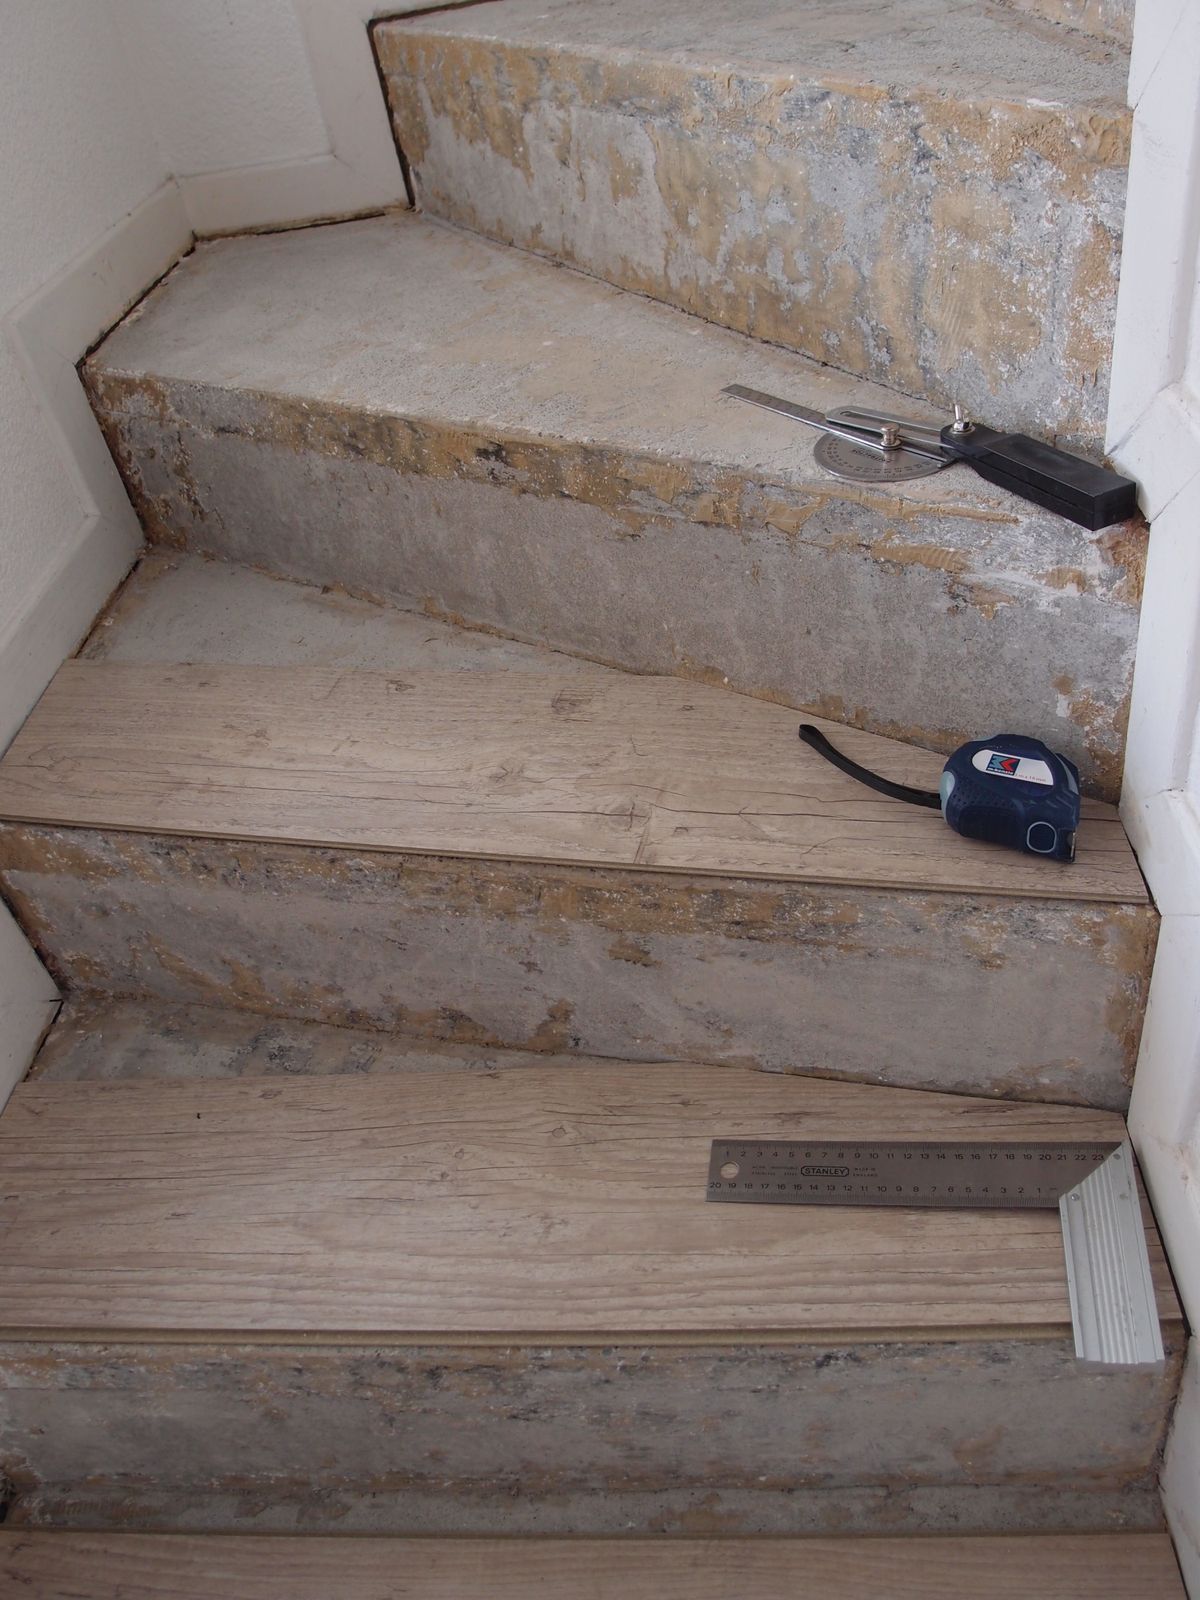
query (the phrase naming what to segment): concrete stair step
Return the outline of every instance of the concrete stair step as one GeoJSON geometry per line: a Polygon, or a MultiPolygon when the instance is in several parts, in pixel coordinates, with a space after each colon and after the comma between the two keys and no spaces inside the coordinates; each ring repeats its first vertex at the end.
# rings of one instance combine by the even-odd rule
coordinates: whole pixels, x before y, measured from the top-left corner
{"type": "MultiPolygon", "coordinates": [[[[799,744],[794,712],[700,685],[623,674],[527,647],[462,636],[470,671],[455,668],[449,629],[417,648],[412,631],[437,625],[249,574],[230,573],[206,639],[198,599],[213,588],[204,563],[139,577],[78,660],[65,665],[0,765],[0,882],[38,948],[67,987],[225,1004],[468,1043],[641,1059],[704,1058],[897,1084],[1123,1107],[1127,1101],[1157,923],[1116,813],[1089,800],[1070,867],[961,839],[932,813],[873,795],[799,744]],[[390,673],[347,665],[376,661],[394,633],[398,651],[390,673]],[[434,648],[441,671],[410,670],[413,649],[434,648]],[[191,609],[191,627],[166,640],[164,620],[191,609]]],[[[852,756],[904,783],[936,787],[940,758],[869,734],[837,730],[852,756]]]]}
{"type": "MultiPolygon", "coordinates": [[[[957,398],[994,425],[1057,432],[1063,442],[1099,442],[1103,433],[1128,158],[1127,53],[1116,44],[983,0],[753,0],[732,8],[716,0],[668,0],[649,9],[637,0],[507,0],[381,22],[373,32],[396,131],[422,209],[740,330],[943,405],[957,398]]],[[[1050,0],[1050,16],[1079,22],[1104,10],[1088,0],[1050,0]]]]}
{"type": "Polygon", "coordinates": [[[448,1531],[526,1531],[574,1506],[578,1532],[607,1532],[614,1514],[633,1532],[707,1494],[711,1527],[804,1529],[852,1524],[886,1485],[893,1529],[996,1528],[1034,1484],[1060,1527],[1157,1526],[1151,1479],[1178,1376],[1184,1331],[1155,1228],[1146,1220],[1168,1360],[1162,1366],[1098,1370],[1075,1360],[1058,1213],[711,1206],[704,1198],[710,1140],[722,1132],[760,1137],[1121,1138],[1122,1120],[1109,1113],[770,1076],[741,1067],[442,1052],[376,1037],[364,1071],[361,1034],[324,1026],[119,1004],[73,1017],[0,1118],[1,1436],[16,1491],[10,1525],[361,1528],[366,1520],[396,1532],[448,1531]]]}
{"type": "Polygon", "coordinates": [[[964,466],[915,482],[870,488],[838,481],[813,462],[813,431],[720,395],[730,381],[769,390],[823,411],[853,400],[895,410],[902,398],[533,257],[409,215],[200,246],[89,359],[85,381],[152,542],[222,555],[287,576],[390,600],[629,669],[708,681],[942,750],[1000,728],[1036,734],[1077,761],[1090,791],[1112,800],[1119,786],[1146,543],[1140,521],[1093,534],[985,484],[964,466]]]}
{"type": "Polygon", "coordinates": [[[1131,46],[1134,12],[1134,0],[1000,0],[1005,4],[1026,15],[1079,30],[1126,51],[1131,46]]]}
{"type": "Polygon", "coordinates": [[[1046,1600],[1185,1600],[1169,1539],[1165,1534],[866,1540],[628,1539],[624,1540],[478,1539],[474,1540],[239,1536],[160,1536],[131,1533],[0,1533],[0,1576],[44,1600],[154,1600],[169,1592],[174,1600],[269,1600],[446,1600],[524,1600],[533,1592],[546,1600],[725,1600],[733,1591],[749,1600],[877,1600],[883,1592],[898,1600],[1027,1600],[1032,1593],[1046,1600]]]}

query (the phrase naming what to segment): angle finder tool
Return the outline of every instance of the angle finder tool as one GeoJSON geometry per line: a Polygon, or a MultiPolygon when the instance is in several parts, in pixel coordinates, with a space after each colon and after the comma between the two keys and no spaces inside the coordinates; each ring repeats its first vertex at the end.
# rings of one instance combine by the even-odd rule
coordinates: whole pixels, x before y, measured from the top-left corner
{"type": "Polygon", "coordinates": [[[817,463],[837,477],[856,482],[889,483],[927,476],[957,462],[965,462],[986,480],[1094,531],[1130,518],[1138,510],[1134,481],[1024,434],[1003,433],[972,421],[962,406],[956,405],[954,421],[941,425],[851,405],[824,414],[744,385],[729,385],[721,392],[796,420],[823,433],[813,455],[817,463]]]}
{"type": "Polygon", "coordinates": [[[1164,1352],[1132,1150],[1127,1140],[1029,1141],[798,1140],[723,1136],[712,1141],[707,1181],[706,1200],[722,1203],[980,1210],[1059,1210],[1076,1353],[1081,1359],[1121,1365],[1151,1365],[1163,1361],[1164,1352]]]}
{"type": "Polygon", "coordinates": [[[895,783],[859,765],[837,750],[816,727],[802,723],[798,737],[843,772],[874,790],[907,803],[940,810],[948,825],[962,835],[1060,861],[1073,862],[1080,815],[1079,777],[1075,764],[1036,739],[1021,735],[1001,734],[961,746],[946,760],[938,791],[925,791],[895,783]]]}

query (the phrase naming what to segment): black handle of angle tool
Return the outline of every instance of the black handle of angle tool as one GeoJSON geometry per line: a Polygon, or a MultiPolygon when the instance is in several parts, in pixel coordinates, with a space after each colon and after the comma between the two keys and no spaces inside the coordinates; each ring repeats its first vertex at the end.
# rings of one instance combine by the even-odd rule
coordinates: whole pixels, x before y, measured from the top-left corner
{"type": "Polygon", "coordinates": [[[972,425],[967,431],[956,432],[951,424],[941,430],[941,442],[955,457],[968,463],[982,478],[1094,531],[1127,519],[1137,512],[1136,485],[1132,480],[1023,434],[1005,434],[981,425],[972,425]]]}

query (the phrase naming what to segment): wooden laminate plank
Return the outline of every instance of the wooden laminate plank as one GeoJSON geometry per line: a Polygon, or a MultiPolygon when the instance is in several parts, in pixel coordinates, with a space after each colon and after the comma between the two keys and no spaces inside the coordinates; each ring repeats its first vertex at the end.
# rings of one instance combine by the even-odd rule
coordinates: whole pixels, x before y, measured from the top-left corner
{"type": "MultiPolygon", "coordinates": [[[[287,668],[140,666],[75,660],[64,665],[0,766],[0,817],[31,822],[410,851],[974,893],[1145,903],[1146,891],[1115,810],[1089,801],[1074,865],[1049,862],[960,838],[935,813],[879,797],[842,774],[798,742],[796,711],[674,679],[624,676],[556,679],[547,673],[390,675],[287,668]]],[[[943,760],[927,752],[825,722],[822,726],[853,757],[903,782],[935,787],[943,760]]]]}
{"type": "Polygon", "coordinates": [[[428,1538],[24,1532],[0,1530],[0,1579],[43,1600],[241,1600],[445,1600],[675,1600],[858,1600],[1146,1600],[1185,1600],[1169,1536],[1159,1533],[902,1538],[560,1539],[428,1538]]]}
{"type": "MultiPolygon", "coordinates": [[[[888,1331],[1067,1330],[1070,1319],[1058,1214],[723,1206],[705,1203],[706,1166],[712,1137],[1119,1137],[1124,1124],[1114,1114],[775,1076],[729,1066],[596,1064],[583,1071],[552,1063],[473,1075],[23,1084],[0,1122],[0,1274],[4,1329],[228,1331],[579,1338],[863,1335],[888,1331]]],[[[1164,1316],[1178,1316],[1156,1235],[1150,1230],[1164,1316]]]]}

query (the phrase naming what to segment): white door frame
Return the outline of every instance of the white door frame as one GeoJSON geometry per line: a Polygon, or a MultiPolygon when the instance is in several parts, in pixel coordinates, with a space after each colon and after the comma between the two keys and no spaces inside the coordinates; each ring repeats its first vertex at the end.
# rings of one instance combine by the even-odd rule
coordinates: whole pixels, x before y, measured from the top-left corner
{"type": "MultiPolygon", "coordinates": [[[[1126,756],[1122,814],[1163,919],[1130,1114],[1130,1126],[1190,1322],[1200,1328],[1200,4],[1195,0],[1137,0],[1130,84],[1134,129],[1108,436],[1109,453],[1141,486],[1143,508],[1152,524],[1126,756]]],[[[1195,1340],[1169,1446],[1163,1480],[1164,1500],[1190,1593],[1200,1598],[1200,1367],[1195,1340]]]]}

